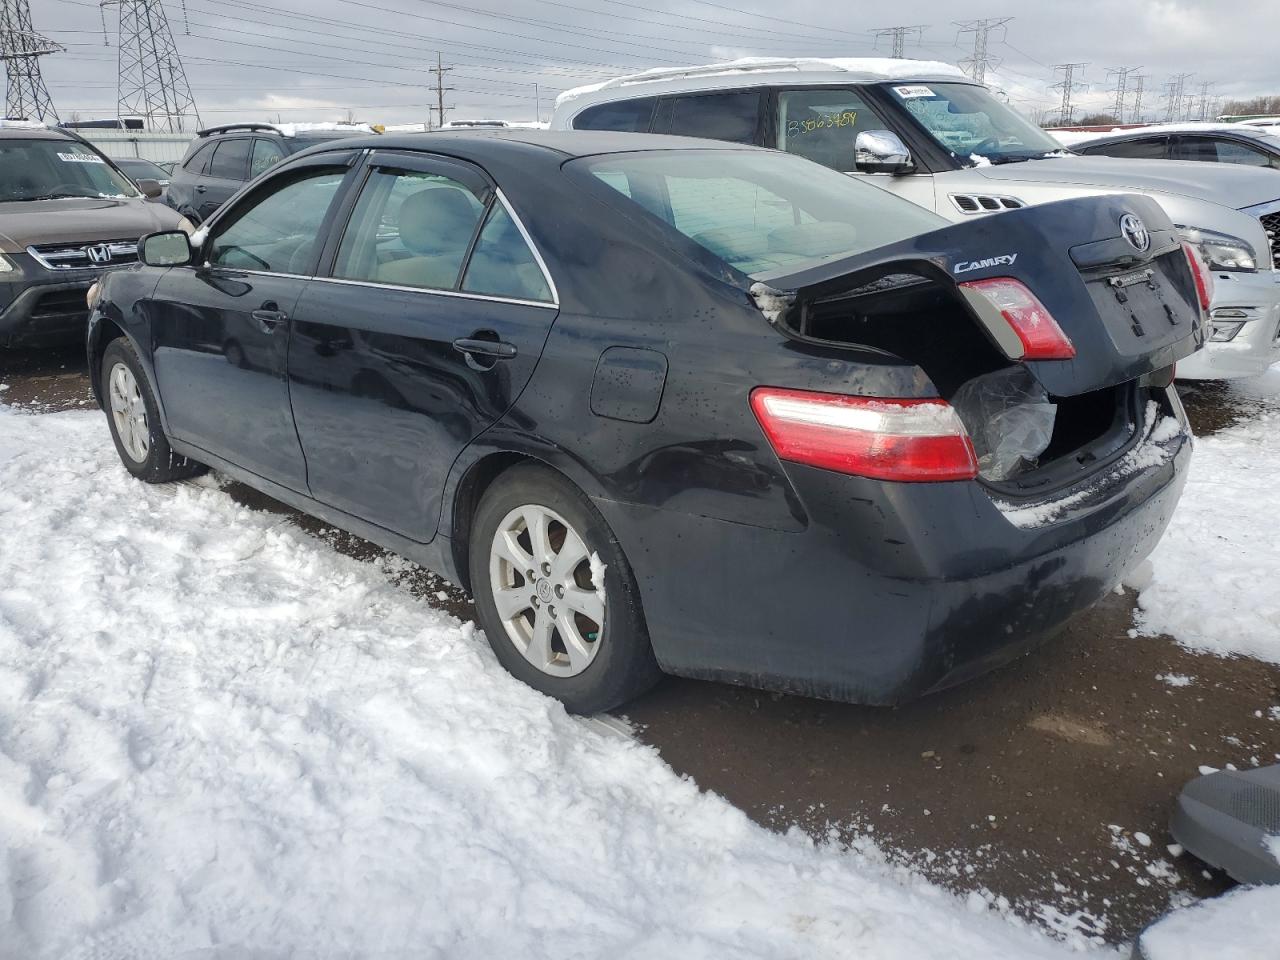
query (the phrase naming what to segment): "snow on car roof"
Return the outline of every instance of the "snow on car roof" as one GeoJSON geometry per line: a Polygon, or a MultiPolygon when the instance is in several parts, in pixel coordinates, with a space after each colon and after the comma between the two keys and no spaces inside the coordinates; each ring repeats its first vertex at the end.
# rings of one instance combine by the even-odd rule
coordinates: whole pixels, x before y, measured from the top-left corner
{"type": "Polygon", "coordinates": [[[712,64],[671,68],[656,68],[564,91],[556,99],[557,106],[609,89],[643,83],[731,76],[758,79],[760,74],[833,73],[849,75],[844,78],[863,81],[936,78],[941,77],[967,79],[960,69],[944,62],[887,58],[771,58],[749,57],[712,64]]]}

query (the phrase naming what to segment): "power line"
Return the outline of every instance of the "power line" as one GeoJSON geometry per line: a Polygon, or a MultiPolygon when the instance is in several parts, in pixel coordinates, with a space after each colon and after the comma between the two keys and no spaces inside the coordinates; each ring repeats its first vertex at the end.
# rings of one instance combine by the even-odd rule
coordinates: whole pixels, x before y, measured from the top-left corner
{"type": "Polygon", "coordinates": [[[911,25],[909,26],[897,26],[873,29],[871,33],[877,38],[876,43],[878,48],[879,37],[889,37],[891,41],[891,56],[896,59],[902,59],[904,55],[904,48],[907,37],[914,35],[917,42],[923,40],[923,33],[928,25],[911,25]]]}
{"type": "Polygon", "coordinates": [[[1014,17],[1004,17],[954,22],[958,29],[956,41],[958,46],[960,37],[968,33],[974,33],[974,48],[971,56],[960,60],[959,65],[972,79],[979,83],[985,82],[985,75],[988,68],[994,69],[999,63],[999,59],[988,54],[988,43],[990,34],[998,30],[1005,31],[1005,26],[1014,17]]]}
{"type": "Polygon", "coordinates": [[[64,52],[65,48],[33,30],[28,0],[3,0],[0,10],[0,60],[4,60],[6,76],[6,117],[58,121],[58,116],[41,74],[39,58],[53,53],[64,52]]]}
{"type": "Polygon", "coordinates": [[[1064,126],[1071,124],[1072,112],[1072,96],[1075,92],[1087,89],[1087,84],[1074,78],[1077,68],[1082,72],[1088,63],[1067,63],[1054,65],[1054,71],[1063,73],[1063,80],[1051,85],[1050,89],[1062,89],[1062,97],[1057,125],[1064,126]]]}

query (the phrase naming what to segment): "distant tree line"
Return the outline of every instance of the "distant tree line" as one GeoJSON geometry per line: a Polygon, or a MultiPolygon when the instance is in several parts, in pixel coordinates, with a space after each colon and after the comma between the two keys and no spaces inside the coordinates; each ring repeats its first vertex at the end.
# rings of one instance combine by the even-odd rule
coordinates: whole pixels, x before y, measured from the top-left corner
{"type": "Polygon", "coordinates": [[[1280,114],[1280,95],[1259,96],[1249,100],[1226,101],[1222,107],[1221,114],[1227,116],[1243,116],[1263,114],[1280,114]]]}

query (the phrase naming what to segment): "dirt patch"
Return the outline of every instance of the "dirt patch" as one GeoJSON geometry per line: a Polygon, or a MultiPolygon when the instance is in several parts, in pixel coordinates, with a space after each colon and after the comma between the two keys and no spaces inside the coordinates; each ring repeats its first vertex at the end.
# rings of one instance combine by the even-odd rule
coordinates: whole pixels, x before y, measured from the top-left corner
{"type": "Polygon", "coordinates": [[[71,409],[92,408],[94,404],[86,368],[85,351],[81,345],[43,350],[0,350],[0,403],[24,408],[33,412],[52,412],[71,409]]]}

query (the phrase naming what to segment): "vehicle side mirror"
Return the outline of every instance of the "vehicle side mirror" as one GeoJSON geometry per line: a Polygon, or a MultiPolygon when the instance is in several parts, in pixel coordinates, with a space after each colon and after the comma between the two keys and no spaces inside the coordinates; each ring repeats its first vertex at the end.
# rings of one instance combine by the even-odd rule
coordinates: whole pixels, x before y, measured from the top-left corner
{"type": "Polygon", "coordinates": [[[166,267],[187,265],[192,263],[194,252],[187,234],[179,230],[151,233],[142,239],[140,246],[140,258],[145,265],[152,266],[166,267]]]}
{"type": "Polygon", "coordinates": [[[160,196],[162,192],[162,188],[158,181],[147,178],[143,178],[136,181],[136,185],[139,191],[148,199],[154,199],[160,196]]]}
{"type": "Polygon", "coordinates": [[[910,151],[897,134],[887,130],[869,130],[858,133],[855,142],[855,166],[858,172],[901,174],[908,172],[914,168],[910,151]]]}

